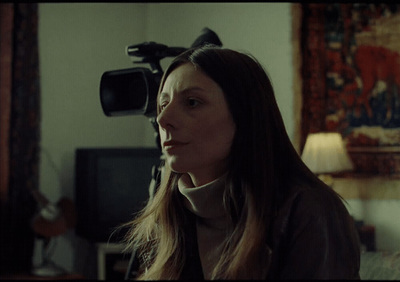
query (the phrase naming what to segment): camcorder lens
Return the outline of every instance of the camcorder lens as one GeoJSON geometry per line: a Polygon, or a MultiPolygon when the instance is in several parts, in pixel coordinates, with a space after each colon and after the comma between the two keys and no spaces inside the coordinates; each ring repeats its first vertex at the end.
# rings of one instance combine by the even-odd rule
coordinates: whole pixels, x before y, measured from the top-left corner
{"type": "Polygon", "coordinates": [[[100,97],[103,110],[106,116],[142,115],[150,116],[155,115],[156,105],[156,99],[158,87],[154,75],[150,70],[143,68],[132,68],[123,70],[109,71],[104,73],[101,78],[100,89],[100,97]]]}

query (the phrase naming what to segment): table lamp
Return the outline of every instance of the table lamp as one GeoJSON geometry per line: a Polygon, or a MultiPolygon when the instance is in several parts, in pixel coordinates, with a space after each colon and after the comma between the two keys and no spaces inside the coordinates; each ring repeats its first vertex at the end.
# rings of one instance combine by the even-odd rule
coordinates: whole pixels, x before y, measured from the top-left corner
{"type": "Polygon", "coordinates": [[[312,133],[308,135],[301,157],[303,161],[310,169],[313,172],[323,181],[328,185],[332,187],[333,185],[333,179],[330,173],[334,173],[351,170],[353,169],[353,165],[345,147],[340,133],[330,132],[327,133],[323,132],[321,133],[312,133]]]}

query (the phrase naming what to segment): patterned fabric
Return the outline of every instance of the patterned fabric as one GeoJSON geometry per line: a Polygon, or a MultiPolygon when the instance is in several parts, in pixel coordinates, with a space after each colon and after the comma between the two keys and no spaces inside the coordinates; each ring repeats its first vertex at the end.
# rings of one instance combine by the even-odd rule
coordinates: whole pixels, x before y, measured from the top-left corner
{"type": "Polygon", "coordinates": [[[0,240],[0,273],[16,273],[27,272],[31,269],[33,250],[34,234],[30,226],[30,222],[36,209],[36,203],[30,192],[34,189],[38,189],[38,174],[40,119],[40,100],[37,34],[38,30],[38,4],[27,4],[17,3],[12,5],[14,21],[10,23],[13,27],[12,58],[12,86],[10,96],[9,138],[8,142],[9,170],[6,198],[2,198],[1,205],[0,240]]]}
{"type": "Polygon", "coordinates": [[[301,73],[303,82],[302,95],[303,102],[302,115],[300,148],[303,148],[308,134],[323,131],[341,133],[348,147],[350,156],[355,166],[354,174],[380,175],[400,177],[400,4],[372,3],[304,3],[302,7],[301,45],[302,63],[301,73]]]}
{"type": "Polygon", "coordinates": [[[400,106],[394,104],[388,108],[389,101],[384,100],[391,98],[393,103],[398,100],[394,95],[399,92],[400,84],[400,45],[398,25],[400,21],[400,5],[396,4],[391,5],[387,4],[336,3],[326,4],[307,3],[302,5],[303,10],[301,42],[303,64],[302,68],[303,86],[303,118],[306,123],[303,127],[303,139],[308,132],[331,131],[337,131],[346,136],[352,129],[363,125],[393,128],[400,126],[400,106]]]}

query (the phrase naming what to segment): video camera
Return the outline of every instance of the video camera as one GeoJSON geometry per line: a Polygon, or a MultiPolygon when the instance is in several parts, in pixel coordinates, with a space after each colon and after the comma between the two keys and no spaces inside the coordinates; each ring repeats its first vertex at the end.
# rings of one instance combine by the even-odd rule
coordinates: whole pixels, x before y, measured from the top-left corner
{"type": "MultiPolygon", "coordinates": [[[[141,64],[146,63],[150,64],[151,69],[140,67],[110,71],[103,73],[100,84],[100,98],[103,111],[106,116],[143,115],[153,119],[156,115],[156,100],[158,90],[163,73],[163,71],[160,65],[160,60],[167,57],[175,57],[190,48],[180,47],[169,47],[163,44],[152,42],[146,42],[126,47],[126,52],[128,56],[142,58],[142,60],[133,62],[141,64]]],[[[192,44],[191,48],[200,46],[206,44],[213,44],[219,46],[223,46],[216,33],[208,28],[204,28],[200,36],[192,44]]]]}

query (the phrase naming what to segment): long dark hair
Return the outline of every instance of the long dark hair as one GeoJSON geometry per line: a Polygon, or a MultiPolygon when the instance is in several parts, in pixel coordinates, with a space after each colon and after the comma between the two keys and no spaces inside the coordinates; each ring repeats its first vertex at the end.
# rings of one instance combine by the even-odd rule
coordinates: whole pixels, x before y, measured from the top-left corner
{"type": "MultiPolygon", "coordinates": [[[[284,123],[277,105],[273,88],[267,73],[256,59],[247,54],[214,46],[205,46],[189,50],[175,58],[164,74],[160,87],[161,90],[166,79],[173,70],[185,63],[190,63],[215,81],[222,89],[236,126],[236,131],[232,145],[228,164],[227,183],[224,194],[224,206],[232,222],[231,236],[226,239],[222,255],[214,270],[212,278],[229,279],[260,278],[266,275],[261,271],[268,268],[270,250],[267,241],[272,220],[280,203],[291,188],[296,185],[311,187],[321,187],[325,185],[304,165],[292,144],[287,134],[284,123]]],[[[149,253],[149,247],[153,252],[153,258],[142,278],[147,279],[178,279],[185,260],[185,234],[181,227],[185,220],[182,206],[176,184],[180,174],[173,172],[166,166],[166,173],[153,201],[149,203],[138,218],[131,222],[132,228],[127,238],[129,246],[137,248],[143,253],[149,253]]]]}

